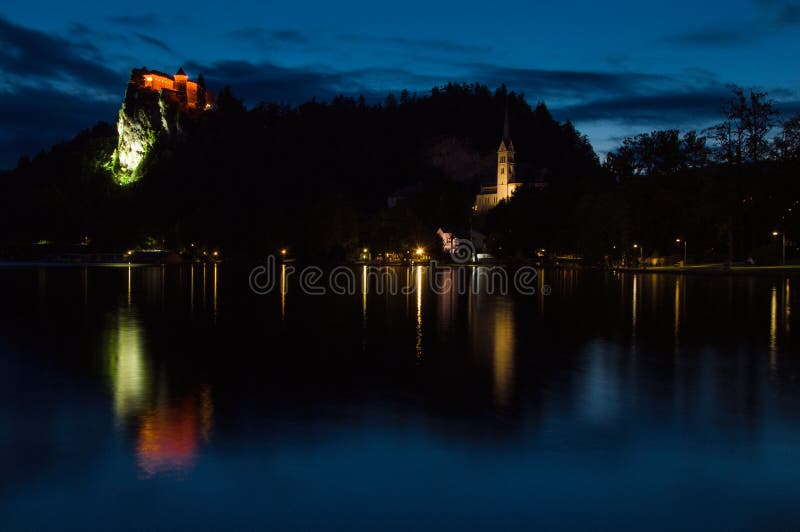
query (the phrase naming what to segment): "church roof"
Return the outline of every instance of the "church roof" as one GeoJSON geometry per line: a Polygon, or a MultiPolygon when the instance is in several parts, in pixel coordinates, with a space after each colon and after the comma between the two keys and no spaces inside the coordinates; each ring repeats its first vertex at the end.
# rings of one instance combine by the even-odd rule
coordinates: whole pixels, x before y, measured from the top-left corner
{"type": "Polygon", "coordinates": [[[502,138],[498,151],[514,151],[513,142],[511,141],[509,123],[508,108],[506,104],[504,118],[503,138],[502,138]]]}
{"type": "Polygon", "coordinates": [[[178,71],[177,71],[175,75],[187,76],[186,75],[186,74],[181,66],[178,71]]]}
{"type": "Polygon", "coordinates": [[[501,141],[498,151],[514,151],[514,148],[513,143],[510,138],[509,138],[501,140],[501,141]]]}

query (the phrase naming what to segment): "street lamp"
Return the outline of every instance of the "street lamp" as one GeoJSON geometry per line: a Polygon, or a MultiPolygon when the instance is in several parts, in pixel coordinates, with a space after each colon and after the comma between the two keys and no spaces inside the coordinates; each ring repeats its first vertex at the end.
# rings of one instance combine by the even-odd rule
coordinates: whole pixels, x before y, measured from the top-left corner
{"type": "Polygon", "coordinates": [[[641,264],[643,257],[643,247],[642,247],[637,244],[633,244],[633,248],[635,249],[639,249],[640,253],[640,261],[639,261],[641,264]]]}
{"type": "Polygon", "coordinates": [[[771,236],[776,237],[781,236],[782,241],[781,246],[781,264],[784,265],[786,264],[786,237],[785,233],[777,231],[773,231],[771,236]]]}
{"type": "Polygon", "coordinates": [[[683,265],[686,266],[687,262],[687,246],[688,244],[686,240],[681,240],[680,238],[676,238],[675,242],[679,244],[683,241],[684,254],[683,265]]]}

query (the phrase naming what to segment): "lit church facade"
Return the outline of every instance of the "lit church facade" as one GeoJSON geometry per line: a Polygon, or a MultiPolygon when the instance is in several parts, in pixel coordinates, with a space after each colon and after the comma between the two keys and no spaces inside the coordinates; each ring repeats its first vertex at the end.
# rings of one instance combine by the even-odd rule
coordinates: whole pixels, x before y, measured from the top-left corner
{"type": "Polygon", "coordinates": [[[497,177],[495,186],[482,186],[479,194],[477,194],[474,208],[477,213],[485,213],[499,204],[510,199],[514,193],[523,183],[516,181],[515,149],[509,135],[508,116],[506,112],[504,127],[504,135],[497,152],[497,177]]]}

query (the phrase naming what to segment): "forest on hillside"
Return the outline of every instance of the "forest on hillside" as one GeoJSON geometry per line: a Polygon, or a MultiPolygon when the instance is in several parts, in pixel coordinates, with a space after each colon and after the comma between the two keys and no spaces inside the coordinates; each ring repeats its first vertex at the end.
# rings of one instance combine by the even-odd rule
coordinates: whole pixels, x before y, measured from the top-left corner
{"type": "Polygon", "coordinates": [[[184,123],[181,137],[158,144],[145,161],[139,181],[121,188],[107,169],[118,137],[114,126],[102,123],[31,159],[22,159],[17,168],[0,176],[0,256],[25,254],[42,241],[57,250],[80,244],[94,251],[115,251],[153,245],[180,250],[192,244],[220,249],[229,257],[258,258],[285,247],[301,258],[342,261],[366,246],[375,251],[407,249],[421,244],[435,249],[437,227],[463,233],[473,229],[486,235],[488,248],[497,255],[531,258],[537,249],[582,255],[587,263],[601,263],[630,253],[635,242],[652,255],[677,255],[676,238],[686,239],[694,260],[738,260],[752,256],[763,262],[775,259],[773,230],[796,236],[800,192],[797,178],[800,156],[800,118],[781,120],[767,94],[734,88],[730,102],[721,102],[720,126],[705,132],[656,131],[629,138],[601,163],[588,140],[571,123],[556,122],[543,102],[531,107],[522,95],[480,85],[449,84],[421,97],[404,92],[376,104],[342,95],[329,102],[312,101],[293,107],[265,103],[248,110],[227,87],[218,97],[216,108],[184,123]],[[495,158],[507,107],[522,180],[546,180],[545,190],[524,189],[485,216],[476,216],[471,208],[480,184],[494,182],[495,158]],[[418,192],[390,209],[387,197],[408,186],[418,192]]]}

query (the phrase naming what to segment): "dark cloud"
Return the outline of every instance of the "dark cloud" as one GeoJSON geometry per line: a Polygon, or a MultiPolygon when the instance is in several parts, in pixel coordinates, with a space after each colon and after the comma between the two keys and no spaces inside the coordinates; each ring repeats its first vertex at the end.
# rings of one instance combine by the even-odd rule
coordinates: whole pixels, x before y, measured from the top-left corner
{"type": "Polygon", "coordinates": [[[800,2],[796,0],[755,0],[755,4],[762,10],[764,14],[774,26],[783,27],[794,26],[800,24],[800,2]]]}
{"type": "Polygon", "coordinates": [[[0,168],[12,168],[22,155],[34,155],[43,148],[72,138],[80,131],[95,124],[100,120],[114,121],[119,106],[119,102],[100,101],[89,98],[82,94],[71,95],[56,90],[40,89],[28,89],[14,93],[0,93],[0,114],[3,118],[0,135],[3,140],[0,144],[0,168]]]}
{"type": "Polygon", "coordinates": [[[231,86],[235,94],[251,105],[264,101],[293,104],[298,104],[314,98],[321,100],[329,100],[335,96],[341,94],[356,96],[360,94],[370,99],[380,98],[392,90],[396,91],[406,86],[428,88],[441,81],[437,78],[417,75],[401,69],[379,68],[368,68],[346,71],[340,71],[281,67],[268,62],[254,62],[230,60],[206,64],[191,61],[185,66],[192,72],[202,72],[208,85],[214,90],[226,85],[231,86]]]}
{"type": "Polygon", "coordinates": [[[777,31],[800,25],[800,1],[794,0],[754,0],[754,4],[759,8],[759,12],[755,19],[747,23],[736,26],[726,25],[714,25],[664,37],[659,42],[670,44],[694,47],[729,47],[746,45],[767,37],[777,31]]]}
{"type": "Polygon", "coordinates": [[[77,22],[73,22],[69,25],[67,33],[69,37],[76,39],[90,39],[93,43],[99,40],[112,41],[123,43],[127,42],[128,40],[125,34],[117,32],[99,30],[95,28],[92,28],[83,23],[77,22]]]}
{"type": "Polygon", "coordinates": [[[230,39],[239,42],[247,43],[261,49],[268,49],[283,45],[306,45],[310,43],[308,37],[301,32],[291,29],[271,29],[260,27],[243,27],[229,32],[224,35],[230,39]]]}
{"type": "Polygon", "coordinates": [[[689,122],[696,123],[720,119],[722,103],[730,96],[730,91],[724,87],[711,87],[688,91],[681,91],[642,95],[633,95],[599,99],[593,99],[574,105],[553,109],[555,115],[577,122],[596,121],[606,120],[629,124],[666,124],[674,126],[689,122]]]}
{"type": "Polygon", "coordinates": [[[792,2],[786,2],[781,6],[779,11],[774,20],[777,25],[786,27],[787,26],[795,26],[800,24],[800,3],[792,2]]]}
{"type": "Polygon", "coordinates": [[[379,37],[363,35],[349,34],[342,34],[337,37],[339,41],[357,44],[378,45],[388,45],[394,47],[399,47],[415,51],[422,50],[428,53],[433,52],[471,54],[479,54],[489,52],[491,49],[487,47],[481,47],[469,45],[447,40],[429,39],[416,39],[404,37],[379,37]]]}
{"type": "Polygon", "coordinates": [[[672,78],[660,75],[632,72],[616,72],[511,68],[482,64],[468,65],[475,77],[490,85],[497,85],[504,83],[511,88],[538,99],[553,98],[588,98],[609,94],[632,94],[650,87],[674,82],[672,78]]]}
{"type": "Polygon", "coordinates": [[[134,34],[136,38],[145,43],[160,49],[163,51],[170,53],[173,53],[172,49],[164,42],[158,39],[142,33],[136,32],[134,34]]]}
{"type": "Polygon", "coordinates": [[[315,97],[319,99],[329,99],[337,93],[335,87],[341,80],[340,75],[334,73],[330,74],[312,70],[286,68],[277,66],[267,62],[252,63],[247,61],[230,60],[207,64],[192,62],[187,63],[187,69],[193,72],[202,72],[209,87],[216,88],[227,85],[231,86],[235,94],[251,104],[266,101],[297,104],[315,97]]]}
{"type": "Polygon", "coordinates": [[[755,34],[744,31],[727,28],[706,28],[697,30],[690,31],[667,37],[661,40],[665,43],[686,46],[713,47],[728,47],[745,45],[750,43],[756,38],[755,34]]]}
{"type": "Polygon", "coordinates": [[[142,28],[140,27],[150,27],[160,25],[160,20],[158,16],[154,14],[142,14],[140,15],[121,15],[108,17],[108,20],[113,23],[121,26],[142,28]]]}
{"type": "Polygon", "coordinates": [[[89,84],[96,90],[119,90],[120,76],[99,60],[99,53],[93,45],[78,41],[73,41],[35,30],[16,25],[0,17],[0,67],[6,82],[14,83],[14,78],[24,78],[28,83],[41,85],[48,80],[70,81],[80,85],[89,84]]]}

